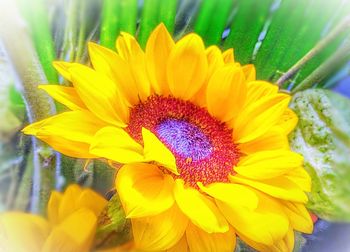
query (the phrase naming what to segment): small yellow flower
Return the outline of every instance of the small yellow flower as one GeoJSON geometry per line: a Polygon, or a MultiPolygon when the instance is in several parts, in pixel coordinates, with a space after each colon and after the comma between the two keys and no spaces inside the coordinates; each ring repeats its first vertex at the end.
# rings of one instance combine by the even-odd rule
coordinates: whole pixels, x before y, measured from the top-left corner
{"type": "Polygon", "coordinates": [[[41,251],[46,252],[62,251],[67,252],[80,252],[89,251],[92,244],[95,233],[97,222],[97,218],[108,202],[90,189],[82,189],[76,185],[72,185],[67,188],[64,194],[57,192],[52,192],[47,209],[48,213],[48,220],[38,216],[26,213],[16,212],[7,212],[0,215],[0,251],[9,252],[26,252],[30,251],[37,252],[41,251]]]}
{"type": "Polygon", "coordinates": [[[287,107],[291,96],[278,92],[278,87],[264,81],[255,81],[255,69],[253,65],[242,66],[234,60],[233,49],[223,52],[216,46],[205,48],[202,39],[197,34],[189,34],[175,43],[162,23],[152,32],[144,52],[133,36],[123,32],[116,43],[118,53],[92,43],[88,44],[93,69],[76,63],[55,62],[55,67],[67,79],[72,82],[73,87],[46,85],[40,87],[71,110],[33,124],[24,129],[24,133],[34,135],[66,155],[83,158],[104,158],[110,161],[125,164],[117,174],[116,187],[127,215],[131,219],[136,248],[157,251],[233,251],[237,236],[256,249],[264,251],[292,251],[294,244],[294,230],[310,233],[314,227],[304,204],[308,201],[305,191],[309,191],[311,186],[310,178],[303,168],[303,158],[290,150],[287,137],[297,122],[297,116],[287,107]]]}

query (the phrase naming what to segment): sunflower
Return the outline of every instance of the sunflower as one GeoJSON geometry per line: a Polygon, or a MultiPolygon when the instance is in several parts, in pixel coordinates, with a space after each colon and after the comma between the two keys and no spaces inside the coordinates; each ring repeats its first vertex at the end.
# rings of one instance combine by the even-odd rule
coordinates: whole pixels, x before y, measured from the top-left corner
{"type": "Polygon", "coordinates": [[[48,215],[47,220],[40,216],[19,212],[8,212],[0,214],[0,251],[17,251],[15,252],[38,251],[46,252],[61,251],[88,252],[92,244],[96,229],[97,223],[97,218],[108,202],[99,195],[89,189],[83,189],[76,185],[70,185],[63,194],[55,191],[51,193],[47,209],[48,215]]]}
{"type": "Polygon", "coordinates": [[[127,216],[131,219],[135,244],[138,249],[158,251],[233,251],[237,236],[255,249],[263,251],[292,251],[294,244],[294,230],[307,233],[312,232],[313,226],[310,216],[304,205],[307,201],[306,191],[310,191],[311,184],[309,176],[303,168],[303,158],[289,149],[287,136],[297,124],[297,117],[288,107],[290,95],[278,92],[278,87],[265,81],[256,81],[254,65],[242,66],[234,60],[233,49],[222,52],[217,46],[205,47],[201,38],[195,34],[189,34],[175,43],[164,25],[160,24],[151,34],[144,52],[132,35],[122,32],[116,42],[117,53],[93,43],[88,44],[92,68],[75,63],[55,62],[54,66],[74,86],[44,85],[39,87],[71,110],[30,125],[24,129],[24,133],[34,135],[57,150],[69,156],[88,159],[103,158],[112,163],[124,164],[117,174],[116,187],[127,216]]]}

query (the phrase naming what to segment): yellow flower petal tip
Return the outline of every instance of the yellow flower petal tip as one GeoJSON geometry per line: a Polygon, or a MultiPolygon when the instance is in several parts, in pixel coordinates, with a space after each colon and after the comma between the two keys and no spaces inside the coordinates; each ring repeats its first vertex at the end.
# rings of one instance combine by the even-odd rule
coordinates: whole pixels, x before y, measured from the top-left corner
{"type": "MultiPolygon", "coordinates": [[[[241,66],[234,58],[234,49],[229,49],[223,52],[216,45],[206,48],[201,37],[192,32],[175,43],[164,24],[159,24],[151,34],[144,51],[133,36],[123,31],[116,41],[117,53],[94,43],[89,43],[89,51],[93,69],[79,64],[54,62],[56,69],[67,79],[72,82],[72,88],[44,88],[49,94],[72,110],[31,125],[24,129],[24,133],[33,134],[68,156],[106,159],[111,162],[124,164],[117,175],[116,186],[124,208],[134,227],[135,243],[140,250],[164,250],[184,248],[194,251],[201,251],[203,247],[194,237],[203,237],[214,250],[232,251],[236,235],[256,249],[272,251],[276,246],[288,247],[287,251],[294,249],[291,241],[294,230],[310,231],[310,224],[303,208],[308,199],[305,192],[310,189],[311,181],[303,167],[302,158],[290,150],[287,136],[296,126],[297,116],[288,107],[290,96],[279,91],[277,86],[265,81],[256,80],[256,71],[254,65],[241,66]],[[228,247],[220,247],[223,240],[227,241],[228,247]]],[[[57,194],[52,206],[65,203],[57,194]]],[[[65,216],[67,211],[60,209],[56,216],[65,216]]]]}

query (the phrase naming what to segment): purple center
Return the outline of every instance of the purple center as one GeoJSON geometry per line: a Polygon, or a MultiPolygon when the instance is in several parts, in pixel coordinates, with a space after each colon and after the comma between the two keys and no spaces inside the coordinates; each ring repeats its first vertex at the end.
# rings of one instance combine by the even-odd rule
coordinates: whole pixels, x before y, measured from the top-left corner
{"type": "Polygon", "coordinates": [[[173,151],[178,155],[185,159],[190,157],[194,161],[198,161],[206,158],[210,156],[212,152],[212,146],[207,136],[196,126],[184,120],[174,119],[167,119],[159,123],[156,127],[156,131],[161,140],[173,151]]]}

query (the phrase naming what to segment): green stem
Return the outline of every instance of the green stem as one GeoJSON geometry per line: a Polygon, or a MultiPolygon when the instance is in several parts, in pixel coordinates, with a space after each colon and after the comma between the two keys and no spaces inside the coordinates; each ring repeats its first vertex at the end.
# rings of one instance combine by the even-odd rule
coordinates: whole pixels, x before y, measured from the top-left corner
{"type": "Polygon", "coordinates": [[[308,62],[313,58],[335,39],[341,34],[350,28],[350,16],[348,16],[342,20],[328,35],[319,42],[303,57],[295,64],[284,74],[278,79],[276,83],[281,87],[285,81],[289,80],[292,77],[308,62]]]}
{"type": "MultiPolygon", "coordinates": [[[[54,103],[49,97],[49,96],[37,88],[37,84],[47,83],[45,76],[29,34],[19,14],[18,10],[13,2],[7,2],[6,8],[1,8],[0,19],[0,36],[5,48],[20,79],[19,87],[26,103],[28,114],[28,118],[31,123],[42,119],[52,115],[55,111],[54,103]]],[[[39,201],[42,194],[42,188],[47,188],[47,186],[42,184],[44,180],[41,179],[41,171],[44,166],[40,157],[41,155],[41,151],[48,148],[41,142],[34,141],[33,147],[34,149],[34,161],[33,188],[32,186],[33,193],[32,198],[36,200],[32,201],[31,210],[34,212],[39,212],[39,201]]],[[[52,151],[50,150],[48,155],[53,155],[52,151]]]]}
{"type": "Polygon", "coordinates": [[[316,83],[321,81],[337,68],[339,64],[339,62],[342,62],[350,57],[350,37],[348,37],[342,46],[327,60],[322,64],[305,79],[298,85],[292,90],[293,93],[304,90],[311,87],[316,83]]]}
{"type": "Polygon", "coordinates": [[[69,61],[74,61],[75,57],[75,48],[77,41],[77,31],[78,33],[76,18],[79,14],[78,8],[79,4],[78,5],[78,0],[70,0],[72,1],[68,1],[68,5],[66,10],[66,14],[67,18],[64,36],[64,40],[62,51],[62,53],[60,57],[62,60],[69,61]]]}
{"type": "Polygon", "coordinates": [[[78,37],[76,53],[74,62],[80,62],[82,58],[84,51],[85,44],[86,28],[87,20],[86,22],[87,5],[87,1],[85,0],[80,2],[80,8],[79,6],[80,11],[79,20],[80,27],[79,28],[79,33],[78,37]]]}

